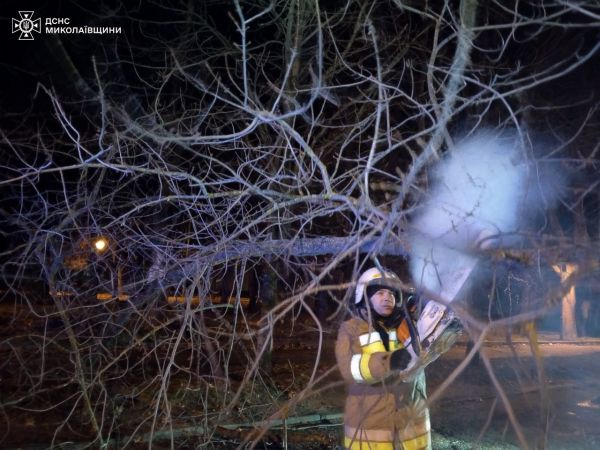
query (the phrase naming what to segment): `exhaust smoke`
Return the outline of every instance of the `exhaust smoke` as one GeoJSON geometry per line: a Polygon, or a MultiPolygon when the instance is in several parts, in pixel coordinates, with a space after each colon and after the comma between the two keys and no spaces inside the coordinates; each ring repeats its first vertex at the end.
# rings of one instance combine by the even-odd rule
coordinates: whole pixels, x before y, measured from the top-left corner
{"type": "Polygon", "coordinates": [[[514,245],[518,239],[516,233],[532,219],[531,209],[548,207],[556,193],[548,194],[537,168],[527,157],[525,149],[515,132],[498,132],[484,130],[456,142],[455,147],[434,167],[429,194],[420,212],[411,223],[411,273],[414,283],[427,291],[434,293],[447,302],[453,301],[477,262],[472,252],[479,248],[514,245]]]}

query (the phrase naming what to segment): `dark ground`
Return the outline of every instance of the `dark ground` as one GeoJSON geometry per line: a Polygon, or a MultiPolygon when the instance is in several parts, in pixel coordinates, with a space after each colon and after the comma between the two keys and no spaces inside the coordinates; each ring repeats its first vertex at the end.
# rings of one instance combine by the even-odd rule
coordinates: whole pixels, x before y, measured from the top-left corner
{"type": "MultiPolygon", "coordinates": [[[[540,333],[539,342],[545,383],[541,384],[529,342],[524,337],[513,335],[511,344],[507,343],[504,336],[492,337],[486,342],[482,351],[490,360],[493,374],[502,390],[524,439],[524,445],[520,442],[504,405],[482,360],[478,357],[461,372],[454,371],[466,356],[467,342],[464,337],[446,354],[427,369],[428,389],[431,401],[431,417],[435,450],[476,448],[491,449],[532,448],[565,449],[595,449],[600,447],[600,339],[582,339],[562,343],[557,335],[540,333]],[[455,375],[454,380],[444,391],[440,391],[442,382],[455,375]]],[[[319,397],[317,408],[340,411],[343,404],[343,388],[337,388],[319,397]]]]}
{"type": "MultiPolygon", "coordinates": [[[[530,346],[524,337],[512,336],[512,344],[508,344],[504,336],[491,337],[482,350],[491,362],[494,376],[503,391],[528,448],[569,449],[600,449],[600,339],[582,339],[572,342],[560,342],[557,336],[541,333],[540,343],[545,383],[540,384],[530,346]]],[[[334,449],[341,439],[341,414],[344,398],[344,388],[337,373],[333,352],[335,332],[331,331],[324,336],[323,356],[316,372],[317,377],[332,370],[318,386],[324,388],[305,398],[299,399],[312,371],[317,347],[314,329],[299,322],[291,329],[291,323],[283,324],[274,342],[271,392],[255,392],[244,399],[245,412],[254,411],[254,417],[264,417],[266,413],[289,401],[287,442],[289,449],[334,449]],[[296,417],[304,418],[299,424],[292,423],[296,417]]],[[[509,413],[493,384],[483,361],[475,360],[459,373],[454,371],[466,355],[467,341],[462,338],[451,350],[427,369],[434,443],[434,450],[454,450],[475,448],[492,449],[508,449],[522,447],[509,417],[509,413]],[[453,376],[457,376],[444,391],[440,391],[441,384],[453,376]]],[[[20,382],[28,382],[10,370],[10,365],[1,364],[0,369],[0,389],[3,407],[0,419],[0,448],[20,448],[27,449],[60,448],[65,449],[86,448],[77,444],[51,445],[53,431],[71,411],[68,407],[39,412],[28,411],[27,406],[36,409],[40,406],[34,403],[22,408],[12,408],[6,402],[20,382]]],[[[233,413],[222,424],[208,446],[197,434],[184,432],[174,440],[175,448],[235,448],[243,441],[256,436],[251,428],[244,426],[252,415],[233,413]],[[241,426],[226,427],[233,423],[241,426]]],[[[180,391],[174,390],[173,413],[179,418],[173,425],[175,430],[199,425],[205,414],[204,406],[193,396],[197,387],[182,383],[180,391]]],[[[24,335],[37,324],[20,315],[14,322],[15,309],[4,301],[1,305],[0,342],[0,355],[8,355],[14,342],[6,339],[17,333],[24,335]]],[[[281,424],[275,424],[260,440],[260,448],[278,449],[285,448],[286,434],[281,424]]],[[[152,397],[140,395],[128,418],[124,413],[118,420],[125,430],[128,422],[135,425],[138,415],[149,407],[152,397]]],[[[89,442],[89,431],[77,427],[77,417],[72,428],[67,427],[57,442],[89,442]]],[[[151,445],[156,449],[171,448],[167,439],[151,445]]],[[[126,448],[148,448],[148,443],[139,440],[126,448]]],[[[108,448],[121,448],[119,442],[113,442],[108,448]]]]}
{"type": "MultiPolygon", "coordinates": [[[[511,347],[497,341],[486,344],[484,351],[490,358],[494,372],[515,415],[516,422],[520,425],[527,444],[530,448],[570,449],[600,449],[600,383],[597,376],[600,371],[600,340],[584,340],[563,344],[552,336],[542,336],[540,345],[546,384],[540,385],[534,360],[528,343],[520,342],[511,347]],[[544,389],[547,400],[547,409],[542,409],[544,389]]],[[[482,363],[469,366],[444,393],[441,399],[432,406],[432,423],[435,430],[444,436],[459,439],[467,444],[466,449],[476,444],[478,436],[492,443],[504,443],[518,445],[514,430],[510,423],[506,409],[502,404],[482,363]]],[[[458,345],[429,371],[429,385],[431,394],[464,355],[464,346],[458,345]]]]}

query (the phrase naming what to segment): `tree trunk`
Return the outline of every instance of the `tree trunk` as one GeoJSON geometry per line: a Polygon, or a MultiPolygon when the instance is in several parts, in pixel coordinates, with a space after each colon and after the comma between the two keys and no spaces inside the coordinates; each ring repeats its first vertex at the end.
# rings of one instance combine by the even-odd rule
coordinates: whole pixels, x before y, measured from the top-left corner
{"type": "MultiPolygon", "coordinates": [[[[259,291],[259,297],[268,315],[276,304],[277,296],[277,275],[270,264],[263,264],[258,275],[259,291]]],[[[261,359],[260,364],[261,371],[265,374],[270,375],[272,367],[272,350],[269,342],[273,338],[268,334],[275,332],[271,326],[270,329],[259,334],[257,341],[257,350],[261,359]]]]}
{"type": "MultiPolygon", "coordinates": [[[[561,340],[573,340],[577,338],[576,315],[576,302],[575,285],[572,285],[562,299],[562,307],[561,340]]],[[[576,264],[567,263],[554,266],[555,271],[560,274],[561,282],[565,282],[568,278],[577,268],[576,264]]]]}

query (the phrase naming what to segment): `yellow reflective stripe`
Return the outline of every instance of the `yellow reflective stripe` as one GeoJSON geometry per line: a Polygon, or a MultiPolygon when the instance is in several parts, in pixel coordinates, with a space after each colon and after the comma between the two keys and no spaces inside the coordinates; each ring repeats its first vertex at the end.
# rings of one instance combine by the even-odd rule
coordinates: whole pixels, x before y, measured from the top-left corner
{"type": "Polygon", "coordinates": [[[422,450],[430,448],[431,443],[430,440],[430,433],[425,433],[425,434],[409,440],[402,441],[403,449],[406,450],[422,450]]]}
{"type": "Polygon", "coordinates": [[[369,354],[364,354],[360,359],[360,372],[365,382],[369,383],[373,381],[374,379],[370,371],[369,367],[369,363],[371,355],[369,354]]]}
{"type": "Polygon", "coordinates": [[[369,333],[363,334],[359,336],[360,344],[363,347],[370,344],[377,342],[381,342],[382,340],[380,334],[377,332],[372,332],[374,333],[369,333]]]}
{"type": "Polygon", "coordinates": [[[401,347],[399,343],[396,331],[391,331],[389,334],[389,345],[390,351],[393,351],[401,347]]]}
{"type": "Polygon", "coordinates": [[[357,354],[356,354],[352,356],[351,363],[351,372],[352,376],[357,382],[361,383],[365,381],[363,377],[362,376],[360,369],[360,364],[362,356],[363,355],[357,354]]]}
{"type": "Polygon", "coordinates": [[[374,379],[370,371],[369,366],[370,355],[366,354],[354,354],[351,359],[351,363],[350,367],[352,376],[358,383],[371,383],[374,379]]]}
{"type": "Polygon", "coordinates": [[[393,442],[382,442],[366,441],[362,441],[355,439],[350,438],[346,436],[344,439],[344,445],[346,449],[353,450],[394,450],[393,442]]]}
{"type": "Polygon", "coordinates": [[[371,354],[377,352],[385,352],[386,350],[384,346],[382,341],[378,341],[367,345],[362,348],[362,353],[365,354],[371,354]]]}
{"type": "Polygon", "coordinates": [[[369,354],[377,352],[386,352],[383,342],[379,333],[377,332],[373,332],[360,335],[359,338],[362,349],[361,349],[363,354],[369,354]]]}
{"type": "MultiPolygon", "coordinates": [[[[393,442],[388,442],[368,441],[355,439],[345,436],[344,439],[344,448],[351,450],[394,450],[393,442]]],[[[422,450],[429,449],[431,444],[429,433],[402,442],[402,450],[422,450]]]]}

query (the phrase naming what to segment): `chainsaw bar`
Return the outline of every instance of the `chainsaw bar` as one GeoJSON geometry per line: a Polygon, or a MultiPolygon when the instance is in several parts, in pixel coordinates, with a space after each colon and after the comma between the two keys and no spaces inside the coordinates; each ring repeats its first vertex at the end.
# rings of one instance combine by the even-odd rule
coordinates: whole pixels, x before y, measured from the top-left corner
{"type": "MultiPolygon", "coordinates": [[[[425,306],[417,322],[417,329],[422,348],[426,348],[441,335],[444,330],[455,318],[455,314],[445,305],[431,299],[425,306]]],[[[477,258],[469,258],[460,266],[451,271],[446,272],[441,280],[439,291],[433,295],[449,304],[455,300],[472,272],[476,266],[477,262],[477,258]]],[[[427,297],[427,289],[424,296],[427,297]]]]}

